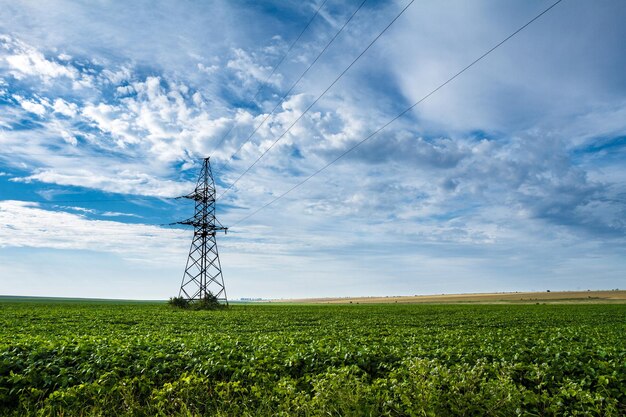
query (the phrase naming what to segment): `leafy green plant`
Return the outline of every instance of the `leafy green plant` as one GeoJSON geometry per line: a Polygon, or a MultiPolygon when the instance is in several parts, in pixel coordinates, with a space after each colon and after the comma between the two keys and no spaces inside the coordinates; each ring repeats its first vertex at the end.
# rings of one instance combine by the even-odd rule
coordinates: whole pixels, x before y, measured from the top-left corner
{"type": "Polygon", "coordinates": [[[221,304],[216,296],[209,292],[202,298],[198,300],[189,300],[183,297],[173,297],[169,299],[168,304],[172,307],[179,309],[204,310],[218,310],[226,308],[225,304],[221,304]]]}
{"type": "Polygon", "coordinates": [[[215,295],[210,292],[208,292],[204,297],[199,300],[194,300],[191,304],[192,309],[197,310],[215,310],[224,309],[226,306],[220,303],[218,299],[215,295]]]}
{"type": "Polygon", "coordinates": [[[188,300],[185,298],[181,296],[177,297],[171,297],[168,302],[168,306],[169,305],[176,308],[186,309],[189,308],[190,304],[188,300]]]}
{"type": "Polygon", "coordinates": [[[49,302],[3,302],[0,317],[0,416],[82,415],[109,416],[446,416],[626,416],[626,305],[322,305],[233,305],[227,314],[168,309],[161,303],[49,302]]]}

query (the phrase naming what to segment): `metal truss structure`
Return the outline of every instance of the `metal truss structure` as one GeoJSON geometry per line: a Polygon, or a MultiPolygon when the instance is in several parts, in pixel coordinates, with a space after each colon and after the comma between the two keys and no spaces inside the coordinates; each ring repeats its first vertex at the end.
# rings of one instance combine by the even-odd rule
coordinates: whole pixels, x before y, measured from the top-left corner
{"type": "Polygon", "coordinates": [[[220,301],[228,305],[216,240],[216,232],[221,231],[227,232],[228,228],[224,227],[217,219],[215,215],[215,207],[216,195],[215,184],[210,165],[209,158],[204,158],[202,168],[194,191],[187,195],[180,197],[195,200],[195,213],[193,217],[175,224],[190,225],[194,227],[194,234],[180,289],[179,296],[191,301],[201,300],[209,294],[213,295],[220,301]]]}

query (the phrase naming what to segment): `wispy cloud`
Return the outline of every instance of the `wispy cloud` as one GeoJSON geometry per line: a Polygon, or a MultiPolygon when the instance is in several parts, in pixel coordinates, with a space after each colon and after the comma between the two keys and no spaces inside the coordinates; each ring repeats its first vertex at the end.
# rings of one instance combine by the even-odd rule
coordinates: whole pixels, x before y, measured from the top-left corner
{"type": "Polygon", "coordinates": [[[2,49],[6,51],[4,59],[8,70],[8,74],[17,80],[21,80],[29,76],[36,77],[45,84],[49,84],[53,79],[60,78],[65,78],[74,81],[80,78],[79,72],[75,69],[46,58],[41,52],[19,40],[6,35],[0,35],[0,44],[2,49]]]}
{"type": "MultiPolygon", "coordinates": [[[[284,134],[274,148],[218,202],[220,216],[227,225],[268,202],[338,156],[484,52],[542,9],[540,4],[507,2],[497,5],[457,2],[445,9],[437,2],[416,2],[323,99],[286,134],[287,129],[403,5],[395,1],[367,5],[286,100],[268,117],[274,106],[356,6],[330,1],[269,81],[262,84],[317,6],[310,2],[284,2],[272,12],[260,4],[236,5],[222,0],[211,4],[161,5],[103,3],[89,6],[59,0],[52,7],[17,3],[0,10],[4,33],[0,37],[0,176],[4,200],[15,200],[28,193],[53,199],[60,194],[81,192],[166,197],[182,196],[194,187],[198,158],[209,155],[221,191],[284,134]]],[[[401,119],[286,198],[245,222],[224,242],[226,256],[236,260],[243,281],[255,263],[283,279],[277,264],[312,266],[321,258],[339,275],[368,277],[360,281],[373,290],[378,272],[392,275],[409,294],[413,275],[460,273],[484,287],[494,283],[480,278],[534,263],[536,275],[549,279],[587,252],[588,272],[604,261],[607,277],[622,266],[616,259],[626,248],[626,195],[623,139],[626,135],[626,86],[623,75],[626,8],[614,2],[598,5],[565,2],[401,119]],[[371,267],[372,273],[359,269],[365,258],[394,268],[371,267]],[[558,253],[558,259],[546,259],[546,253],[558,253]]],[[[122,225],[151,216],[121,207],[47,209],[31,204],[4,201],[3,245],[103,250],[123,254],[128,248],[122,225]],[[46,227],[46,240],[28,232],[26,217],[41,223],[68,225],[56,231],[46,227]],[[124,238],[73,238],[89,228],[112,228],[124,238]],[[94,216],[117,218],[118,222],[97,221],[94,216]]],[[[135,224],[132,233],[165,232],[165,239],[155,237],[155,248],[164,248],[170,232],[135,224]]],[[[524,285],[520,273],[509,289],[524,285]]]]}
{"type": "MultiPolygon", "coordinates": [[[[184,248],[187,243],[187,236],[183,237],[179,231],[141,224],[129,224],[112,221],[88,220],[80,215],[64,212],[46,210],[33,203],[7,200],[0,203],[0,247],[23,247],[103,251],[116,253],[132,259],[141,258],[143,262],[157,263],[167,262],[184,255],[184,248]],[[159,258],[154,256],[155,252],[160,254],[159,258]]],[[[107,213],[103,215],[118,215],[119,213],[107,213]]]]}

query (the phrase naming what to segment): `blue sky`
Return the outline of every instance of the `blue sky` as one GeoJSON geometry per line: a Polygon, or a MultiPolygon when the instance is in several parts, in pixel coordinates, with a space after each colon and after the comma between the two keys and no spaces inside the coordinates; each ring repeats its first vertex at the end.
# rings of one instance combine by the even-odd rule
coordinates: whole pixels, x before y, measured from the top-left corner
{"type": "MultiPolygon", "coordinates": [[[[177,295],[192,232],[159,225],[191,216],[190,202],[170,199],[191,191],[201,158],[210,155],[220,193],[281,135],[409,1],[367,1],[318,61],[251,138],[245,142],[361,2],[328,0],[270,79],[269,75],[320,5],[321,1],[98,2],[78,1],[17,2],[0,0],[0,294],[152,299],[177,295]]],[[[369,141],[283,199],[218,237],[228,297],[299,297],[422,294],[471,292],[624,288],[626,281],[626,53],[626,3],[619,1],[565,0],[514,38],[369,141]]],[[[313,173],[449,78],[552,3],[547,1],[415,2],[320,101],[218,203],[221,223],[231,225],[313,173]]]]}

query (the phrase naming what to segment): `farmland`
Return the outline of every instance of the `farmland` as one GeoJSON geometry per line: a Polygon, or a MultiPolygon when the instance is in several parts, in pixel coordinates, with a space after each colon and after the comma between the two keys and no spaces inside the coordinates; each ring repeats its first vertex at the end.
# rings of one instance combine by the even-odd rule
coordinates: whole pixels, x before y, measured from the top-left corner
{"type": "Polygon", "coordinates": [[[323,298],[291,299],[272,300],[276,302],[327,304],[356,303],[439,303],[495,303],[557,303],[626,303],[626,290],[616,290],[606,291],[565,291],[492,293],[462,294],[421,295],[409,296],[365,297],[323,298]]]}
{"type": "Polygon", "coordinates": [[[274,305],[236,305],[225,311],[179,311],[158,303],[57,302],[1,301],[0,306],[0,415],[131,415],[135,416],[204,415],[310,415],[469,416],[500,415],[556,416],[573,415],[617,416],[626,414],[626,304],[544,305],[416,305],[412,304],[274,305]]]}

